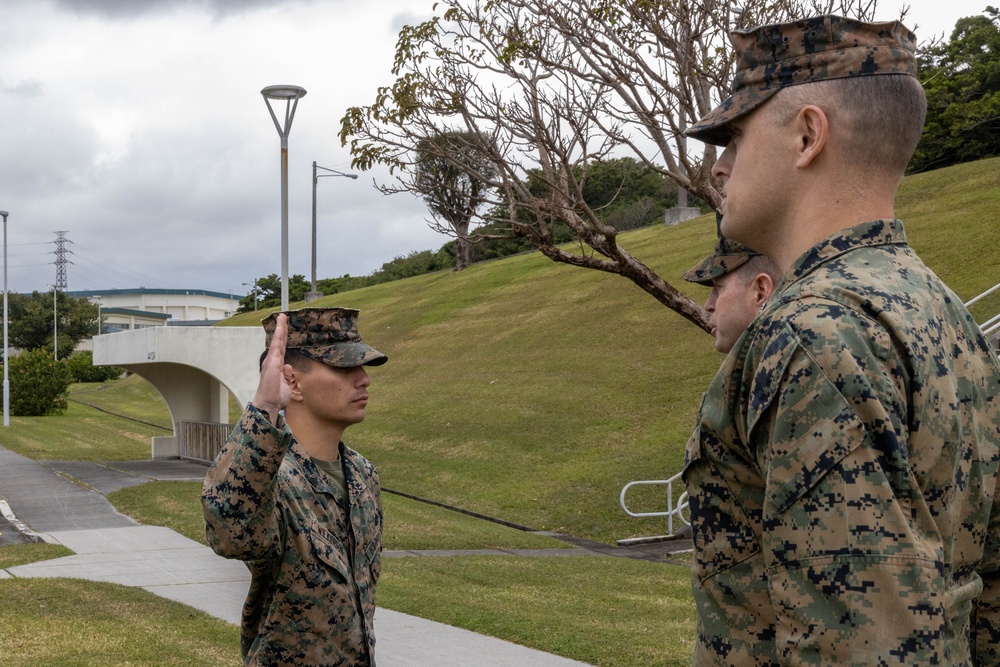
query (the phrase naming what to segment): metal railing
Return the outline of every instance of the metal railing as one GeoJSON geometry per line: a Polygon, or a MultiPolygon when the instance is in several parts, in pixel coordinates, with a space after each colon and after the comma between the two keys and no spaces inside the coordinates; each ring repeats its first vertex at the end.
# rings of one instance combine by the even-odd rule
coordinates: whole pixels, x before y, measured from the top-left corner
{"type": "Polygon", "coordinates": [[[688,508],[688,503],[686,490],[675,499],[673,488],[674,482],[680,482],[682,473],[679,473],[666,480],[641,480],[630,482],[623,487],[620,494],[620,506],[627,515],[638,518],[649,517],[667,517],[667,524],[668,536],[675,536],[674,523],[675,516],[685,525],[689,526],[691,521],[684,515],[688,508]],[[634,512],[628,509],[626,502],[626,495],[629,489],[641,485],[666,485],[666,511],[634,512]]]}
{"type": "Polygon", "coordinates": [[[191,460],[210,465],[215,459],[235,425],[222,423],[182,421],[179,424],[179,458],[191,460]]]}
{"type": "MultiPolygon", "coordinates": [[[[979,325],[984,335],[989,336],[1000,331],[1000,314],[998,314],[979,325]]],[[[998,284],[989,289],[965,303],[967,309],[982,299],[992,294],[1000,289],[1000,282],[998,284]]]]}

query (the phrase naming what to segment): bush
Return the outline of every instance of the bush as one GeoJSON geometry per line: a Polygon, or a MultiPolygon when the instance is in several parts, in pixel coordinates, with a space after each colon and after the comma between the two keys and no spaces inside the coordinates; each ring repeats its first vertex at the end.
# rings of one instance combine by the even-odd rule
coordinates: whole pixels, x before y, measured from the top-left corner
{"type": "Polygon", "coordinates": [[[88,350],[75,352],[68,360],[68,365],[75,382],[103,382],[120,377],[123,373],[123,369],[113,366],[94,366],[93,361],[93,353],[88,350]]]}
{"type": "Polygon", "coordinates": [[[66,361],[54,361],[50,353],[43,349],[38,349],[23,352],[10,359],[9,379],[10,383],[10,413],[17,416],[36,416],[65,413],[67,406],[66,391],[74,379],[66,361]]]}

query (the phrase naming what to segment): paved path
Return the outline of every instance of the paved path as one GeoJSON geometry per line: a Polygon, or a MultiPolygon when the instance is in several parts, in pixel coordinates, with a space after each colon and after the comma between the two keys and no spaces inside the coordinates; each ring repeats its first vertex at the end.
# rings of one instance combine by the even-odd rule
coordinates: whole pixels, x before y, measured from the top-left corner
{"type": "MultiPolygon", "coordinates": [[[[0,577],[69,577],[137,586],[166,598],[178,601],[233,623],[238,623],[242,603],[249,585],[249,576],[244,564],[219,557],[207,547],[166,528],[140,525],[115,510],[100,493],[155,479],[201,479],[206,468],[179,460],[168,474],[160,461],[115,463],[113,467],[75,462],[37,463],[0,447],[0,497],[7,502],[17,519],[49,541],[62,543],[76,553],[72,556],[0,570],[0,577]],[[88,490],[58,474],[56,469],[95,488],[88,490]]],[[[377,657],[380,667],[526,667],[587,667],[578,662],[432,621],[380,608],[376,613],[377,657]]],[[[412,552],[385,552],[386,557],[416,555],[412,552]]],[[[544,551],[585,552],[582,548],[544,551]]],[[[0,532],[8,533],[7,527],[0,524],[0,532]]]]}

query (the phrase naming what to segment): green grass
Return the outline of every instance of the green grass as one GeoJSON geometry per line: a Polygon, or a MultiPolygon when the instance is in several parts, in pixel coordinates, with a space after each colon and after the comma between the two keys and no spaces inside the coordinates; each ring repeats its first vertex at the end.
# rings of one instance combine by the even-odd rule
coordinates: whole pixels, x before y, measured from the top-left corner
{"type": "Polygon", "coordinates": [[[482,520],[399,496],[382,493],[384,516],[383,545],[386,550],[471,549],[553,549],[571,547],[567,543],[548,537],[525,532],[517,529],[482,520]]]}
{"type": "Polygon", "coordinates": [[[123,379],[102,383],[80,383],[72,385],[68,395],[70,399],[128,417],[160,426],[166,429],[171,429],[171,418],[166,404],[154,386],[139,376],[133,374],[123,379]]]}
{"type": "Polygon", "coordinates": [[[139,665],[157,665],[183,667],[235,667],[240,664],[238,628],[185,605],[161,598],[141,589],[108,584],[62,579],[6,579],[0,581],[0,654],[4,667],[129,667],[139,665]]]}
{"type": "Polygon", "coordinates": [[[26,543],[0,546],[0,570],[20,565],[72,555],[72,551],[61,545],[42,543],[26,543]]]}
{"type": "MultiPolygon", "coordinates": [[[[358,307],[362,336],[390,357],[389,363],[373,370],[368,420],[347,433],[348,441],[376,464],[386,486],[536,528],[569,533],[605,541],[664,532],[663,520],[627,518],[617,506],[621,486],[635,479],[667,478],[681,470],[684,447],[702,394],[721,361],[708,336],[621,277],[559,265],[536,253],[477,265],[458,273],[446,271],[326,297],[310,305],[358,307]]],[[[1000,281],[1000,224],[1000,159],[992,159],[904,179],[896,213],[905,221],[908,238],[925,260],[966,301],[1000,281]]],[[[621,235],[623,246],[697,301],[705,300],[708,289],[683,282],[679,276],[713,248],[715,219],[705,216],[671,228],[660,225],[621,235]]],[[[1000,294],[973,310],[981,321],[1000,310],[1000,294]]],[[[264,312],[233,317],[226,324],[256,326],[264,312]]]]}
{"type": "Polygon", "coordinates": [[[205,525],[200,502],[200,495],[202,486],[201,482],[174,481],[157,481],[129,487],[107,494],[107,499],[119,511],[146,525],[164,526],[200,543],[205,544],[205,525]]]}
{"type": "MultiPolygon", "coordinates": [[[[77,383],[70,387],[69,398],[81,403],[155,425],[168,429],[172,428],[170,415],[166,404],[154,386],[139,376],[132,374],[121,380],[102,383],[77,383]]],[[[229,406],[231,419],[242,413],[242,408],[230,393],[229,406]]]]}
{"type": "MultiPolygon", "coordinates": [[[[997,216],[1000,205],[1000,157],[911,176],[905,179],[897,197],[897,214],[905,221],[908,240],[924,260],[962,299],[967,301],[1000,282],[1000,227],[997,216]]],[[[1000,293],[996,293],[971,307],[972,313],[980,323],[1000,312],[1000,293]]]]}
{"type": "MultiPolygon", "coordinates": [[[[525,549],[562,548],[572,546],[553,538],[537,535],[383,492],[385,520],[383,539],[384,548],[389,550],[454,549],[525,549]]],[[[200,501],[201,483],[160,481],[127,488],[108,494],[107,498],[118,510],[144,524],[166,526],[195,541],[205,543],[204,522],[200,501]]]]}
{"type": "Polygon", "coordinates": [[[92,408],[69,401],[66,414],[41,417],[11,417],[9,427],[0,431],[0,445],[34,460],[65,460],[88,461],[131,460],[150,458],[151,437],[166,435],[167,431],[103,413],[92,408]]]}
{"type": "Polygon", "coordinates": [[[688,567],[606,557],[534,558],[492,557],[451,557],[383,559],[383,577],[376,595],[381,606],[480,632],[601,667],[670,666],[690,665],[696,624],[688,567]]]}
{"type": "MultiPolygon", "coordinates": [[[[461,627],[602,667],[689,665],[695,622],[688,567],[604,557],[537,558],[510,557],[385,558],[378,593],[379,606],[461,627]]],[[[239,665],[237,627],[139,589],[108,584],[62,579],[0,579],[0,651],[5,666],[44,667],[69,664],[85,666],[166,665],[239,665]]]]}
{"type": "MultiPolygon", "coordinates": [[[[376,463],[385,486],[529,526],[604,540],[663,531],[662,522],[630,521],[616,505],[620,488],[630,480],[673,475],[683,462],[683,448],[703,390],[719,362],[707,336],[620,278],[557,265],[535,253],[473,267],[460,273],[445,272],[326,298],[317,304],[360,306],[362,335],[390,356],[389,364],[372,370],[373,382],[367,421],[347,432],[347,441],[376,463]]],[[[705,241],[687,253],[684,269],[713,244],[700,227],[689,225],[678,230],[650,229],[629,235],[630,246],[659,245],[663,231],[705,241]]]]}

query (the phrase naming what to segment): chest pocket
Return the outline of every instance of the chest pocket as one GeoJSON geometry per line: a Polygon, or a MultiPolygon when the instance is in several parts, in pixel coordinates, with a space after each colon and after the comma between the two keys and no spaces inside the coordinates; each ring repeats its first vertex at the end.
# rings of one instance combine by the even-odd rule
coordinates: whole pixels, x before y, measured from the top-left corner
{"type": "Polygon", "coordinates": [[[314,552],[319,560],[333,570],[344,581],[351,580],[351,574],[348,557],[345,545],[337,537],[317,523],[310,521],[309,530],[309,540],[314,552]]]}

